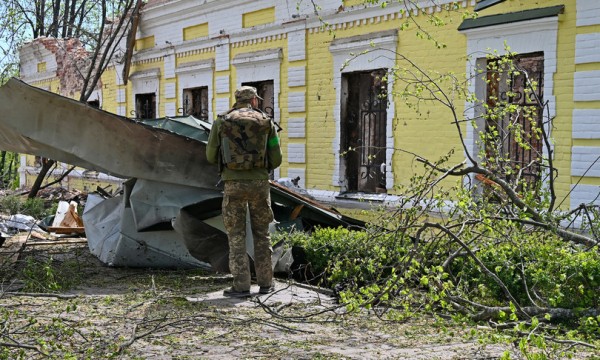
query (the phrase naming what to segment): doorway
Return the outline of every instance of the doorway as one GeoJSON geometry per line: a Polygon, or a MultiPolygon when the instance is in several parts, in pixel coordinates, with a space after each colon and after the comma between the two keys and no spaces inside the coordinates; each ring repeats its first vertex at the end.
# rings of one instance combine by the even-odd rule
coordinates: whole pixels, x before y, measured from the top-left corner
{"type": "Polygon", "coordinates": [[[342,74],[341,130],[341,153],[343,157],[346,192],[381,193],[386,193],[386,125],[388,101],[386,75],[387,71],[383,69],[342,74]]]}

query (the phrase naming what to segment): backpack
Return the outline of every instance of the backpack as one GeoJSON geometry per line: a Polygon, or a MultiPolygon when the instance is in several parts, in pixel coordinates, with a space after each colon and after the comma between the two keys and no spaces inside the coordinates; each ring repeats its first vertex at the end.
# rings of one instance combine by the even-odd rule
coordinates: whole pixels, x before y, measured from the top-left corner
{"type": "Polygon", "coordinates": [[[241,109],[235,109],[222,116],[223,121],[220,128],[221,148],[223,164],[229,169],[236,170],[249,170],[255,168],[267,168],[267,144],[268,138],[271,128],[271,119],[265,114],[250,108],[243,108],[241,109]]]}

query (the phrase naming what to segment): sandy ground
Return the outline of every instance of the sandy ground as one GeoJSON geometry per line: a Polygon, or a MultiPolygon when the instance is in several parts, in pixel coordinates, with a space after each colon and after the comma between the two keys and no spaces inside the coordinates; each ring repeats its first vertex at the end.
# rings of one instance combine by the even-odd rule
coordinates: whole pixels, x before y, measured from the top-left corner
{"type": "Polygon", "coordinates": [[[511,344],[486,344],[477,340],[491,336],[491,331],[439,323],[430,318],[413,319],[405,322],[383,321],[372,313],[346,314],[327,292],[282,280],[277,281],[275,293],[258,296],[258,287],[253,287],[253,296],[246,299],[223,298],[222,291],[230,285],[230,275],[206,273],[196,270],[163,270],[112,268],[104,266],[88,252],[87,245],[79,239],[80,243],[61,245],[43,245],[27,244],[12,265],[20,273],[12,274],[4,263],[0,304],[2,324],[0,357],[31,359],[41,358],[108,359],[416,359],[498,359],[505,350],[513,353],[513,359],[518,358],[511,344]],[[70,287],[49,291],[35,291],[35,281],[48,281],[48,275],[58,283],[66,283],[70,287]],[[40,275],[29,277],[40,264],[51,264],[40,275]]]}

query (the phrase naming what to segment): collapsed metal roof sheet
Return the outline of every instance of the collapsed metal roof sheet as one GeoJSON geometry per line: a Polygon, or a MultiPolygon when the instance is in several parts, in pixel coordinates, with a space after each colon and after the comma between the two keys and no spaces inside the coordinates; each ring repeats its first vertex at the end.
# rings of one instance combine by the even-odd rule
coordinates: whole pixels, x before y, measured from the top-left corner
{"type": "Polygon", "coordinates": [[[140,178],[174,184],[205,187],[211,187],[218,182],[217,168],[205,159],[205,145],[199,140],[185,136],[95,108],[81,102],[40,89],[13,78],[0,88],[0,147],[4,150],[41,156],[123,178],[140,178]]]}
{"type": "MultiPolygon", "coordinates": [[[[12,79],[0,88],[0,149],[52,158],[63,162],[129,179],[124,182],[124,194],[114,198],[105,199],[95,195],[89,196],[83,216],[90,251],[107,265],[146,267],[207,267],[224,272],[228,271],[228,245],[221,215],[222,190],[216,186],[219,179],[216,166],[206,162],[205,147],[211,125],[191,117],[177,117],[138,121],[115,115],[59,95],[30,86],[16,79],[12,79]]],[[[272,228],[309,230],[316,226],[364,226],[361,221],[344,216],[335,211],[272,181],[271,196],[275,219],[272,228]]],[[[247,248],[249,255],[253,255],[252,232],[248,221],[247,248]]],[[[283,268],[278,259],[274,259],[274,267],[283,268]]]]}

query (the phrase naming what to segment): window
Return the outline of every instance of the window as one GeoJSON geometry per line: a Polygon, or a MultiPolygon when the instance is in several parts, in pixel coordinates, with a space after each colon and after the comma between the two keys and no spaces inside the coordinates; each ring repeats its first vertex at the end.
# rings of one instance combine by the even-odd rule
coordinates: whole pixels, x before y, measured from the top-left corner
{"type": "Polygon", "coordinates": [[[274,118],[274,80],[266,80],[268,81],[250,82],[242,83],[243,86],[252,86],[256,88],[258,95],[264,100],[259,100],[258,108],[268,114],[272,118],[274,118]]]}
{"type": "Polygon", "coordinates": [[[137,94],[135,98],[136,100],[135,117],[142,119],[152,119],[156,118],[156,97],[155,93],[149,93],[145,94],[137,94]]]}
{"type": "Polygon", "coordinates": [[[527,183],[533,190],[540,185],[542,165],[542,143],[541,130],[544,125],[542,109],[543,99],[544,57],[542,53],[532,53],[518,56],[508,63],[497,60],[488,60],[485,125],[485,146],[486,160],[489,167],[508,182],[518,185],[516,189],[521,189],[527,183]]]}
{"type": "Polygon", "coordinates": [[[183,89],[183,115],[191,115],[195,117],[204,121],[208,121],[208,87],[196,87],[198,88],[183,89]]]}

